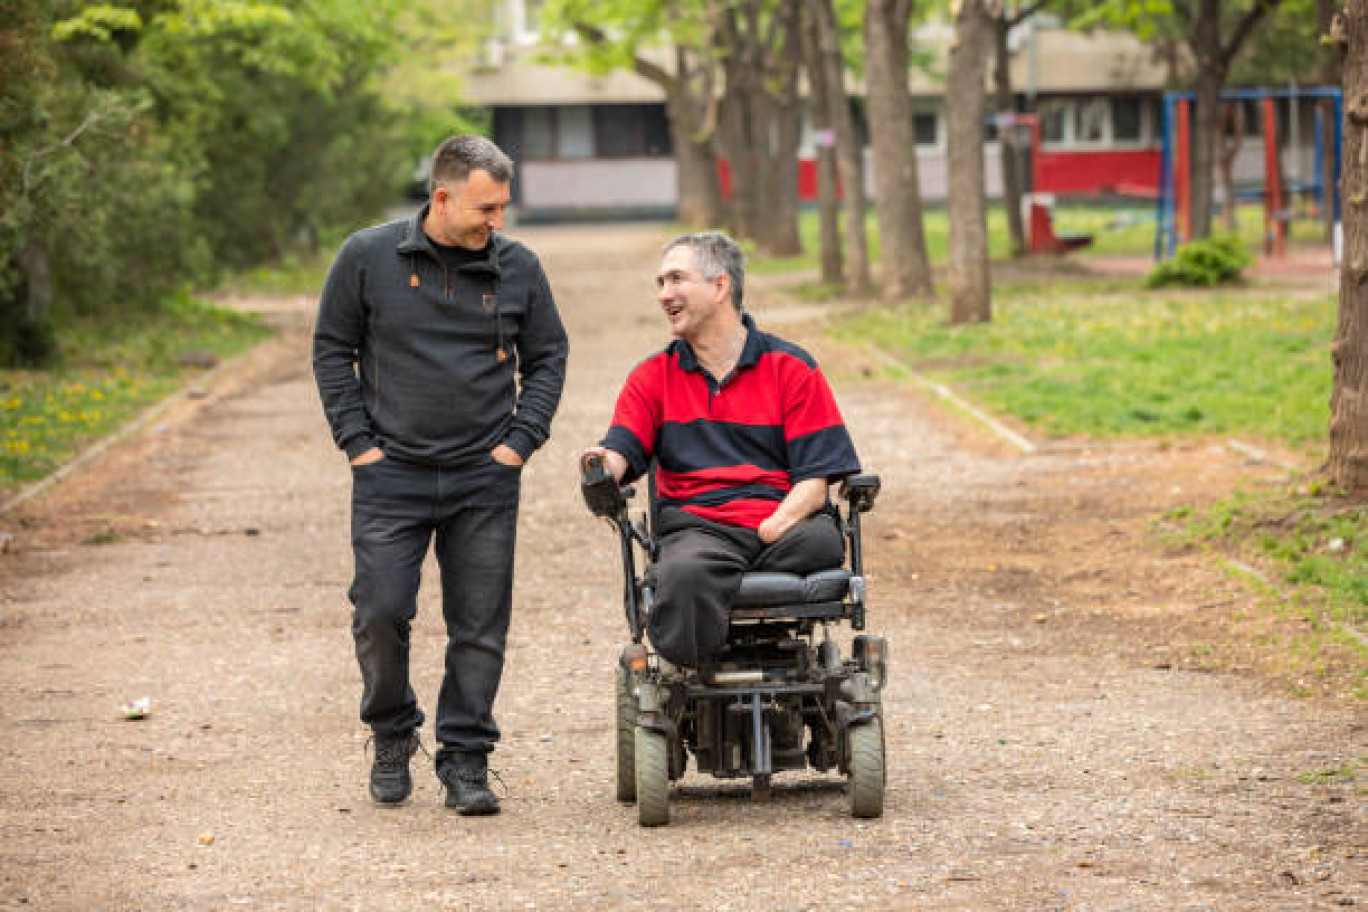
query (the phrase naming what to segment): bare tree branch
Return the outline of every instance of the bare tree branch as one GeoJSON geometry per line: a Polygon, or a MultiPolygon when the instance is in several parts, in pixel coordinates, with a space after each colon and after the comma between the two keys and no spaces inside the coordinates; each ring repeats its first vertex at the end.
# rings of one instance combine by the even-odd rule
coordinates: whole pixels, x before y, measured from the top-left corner
{"type": "Polygon", "coordinates": [[[1038,1],[1021,9],[1015,14],[1005,21],[1006,26],[1009,31],[1018,26],[1044,8],[1048,5],[1048,0],[1036,0],[1038,1]]]}
{"type": "MultiPolygon", "coordinates": [[[[675,79],[665,69],[637,54],[632,54],[632,60],[633,68],[638,74],[668,90],[675,84],[675,79]]],[[[594,45],[602,45],[607,43],[607,37],[603,30],[595,26],[579,21],[574,21],[571,26],[582,38],[594,45]]]]}
{"type": "Polygon", "coordinates": [[[1240,49],[1250,32],[1260,19],[1269,13],[1279,5],[1280,0],[1258,0],[1246,13],[1239,22],[1229,40],[1221,49],[1221,60],[1228,65],[1240,49]]]}
{"type": "Polygon", "coordinates": [[[66,148],[70,148],[81,135],[98,124],[102,120],[106,118],[102,112],[93,111],[88,113],[82,123],[63,139],[57,143],[35,152],[26,162],[22,171],[20,185],[22,194],[26,193],[30,185],[30,176],[32,168],[38,160],[66,148]]]}

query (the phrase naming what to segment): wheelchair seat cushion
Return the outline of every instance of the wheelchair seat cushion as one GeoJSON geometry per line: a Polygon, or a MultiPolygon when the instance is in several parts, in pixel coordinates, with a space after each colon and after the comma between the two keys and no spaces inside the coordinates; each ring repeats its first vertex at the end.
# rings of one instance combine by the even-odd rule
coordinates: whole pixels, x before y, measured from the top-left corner
{"type": "Polygon", "coordinates": [[[846,596],[852,574],[846,568],[836,568],[802,576],[794,574],[771,572],[752,572],[743,575],[740,589],[733,602],[733,607],[767,607],[840,601],[846,596]]]}

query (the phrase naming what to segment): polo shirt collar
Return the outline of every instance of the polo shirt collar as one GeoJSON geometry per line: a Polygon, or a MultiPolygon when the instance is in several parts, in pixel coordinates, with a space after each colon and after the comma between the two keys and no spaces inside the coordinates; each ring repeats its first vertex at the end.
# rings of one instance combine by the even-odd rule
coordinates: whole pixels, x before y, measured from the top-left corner
{"type": "MultiPolygon", "coordinates": [[[[747,336],[741,353],[736,364],[732,370],[732,376],[745,368],[755,366],[763,352],[761,336],[752,317],[747,313],[742,313],[741,318],[742,325],[747,329],[747,336]]],[[[691,346],[685,340],[677,340],[674,345],[678,354],[680,369],[690,372],[702,372],[702,367],[691,346]]]]}

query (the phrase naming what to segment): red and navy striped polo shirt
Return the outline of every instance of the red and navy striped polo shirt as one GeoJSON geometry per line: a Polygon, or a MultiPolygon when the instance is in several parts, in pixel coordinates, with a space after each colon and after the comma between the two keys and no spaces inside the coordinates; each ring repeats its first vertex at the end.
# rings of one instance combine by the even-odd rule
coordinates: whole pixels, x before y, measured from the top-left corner
{"type": "Polygon", "coordinates": [[[657,462],[657,493],[661,503],[678,506],[709,521],[756,529],[776,508],[795,482],[817,477],[836,478],[860,472],[856,453],[832,393],[814,359],[800,347],[758,330],[748,314],[742,317],[749,334],[734,371],[719,384],[704,370],[689,344],[680,339],[633,370],[618,397],[612,425],[601,444],[623,455],[630,466],[624,482],[644,475],[653,457],[657,462]]]}

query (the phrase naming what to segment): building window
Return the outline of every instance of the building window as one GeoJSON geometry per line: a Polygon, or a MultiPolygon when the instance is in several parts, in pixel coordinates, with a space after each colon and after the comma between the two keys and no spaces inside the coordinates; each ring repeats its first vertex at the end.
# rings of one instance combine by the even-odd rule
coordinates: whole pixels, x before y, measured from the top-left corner
{"type": "Polygon", "coordinates": [[[1067,143],[1069,139],[1067,132],[1070,107],[1067,103],[1059,101],[1048,101],[1040,104],[1039,113],[1043,143],[1053,145],[1062,145],[1067,143]]]}
{"type": "Polygon", "coordinates": [[[1116,98],[1111,101],[1112,141],[1119,144],[1139,144],[1145,140],[1145,120],[1146,106],[1143,100],[1138,98],[1116,98]]]}
{"type": "Polygon", "coordinates": [[[938,142],[938,118],[935,111],[916,111],[913,116],[915,143],[919,146],[936,146],[938,142]]]}
{"type": "Polygon", "coordinates": [[[596,105],[593,110],[597,156],[601,158],[656,158],[669,157],[673,152],[664,105],[655,104],[596,105]]]}
{"type": "Polygon", "coordinates": [[[522,144],[521,149],[522,157],[527,160],[545,160],[554,158],[556,137],[554,109],[546,107],[531,107],[523,110],[521,136],[522,144]]]}
{"type": "Polygon", "coordinates": [[[1078,144],[1101,144],[1107,140],[1107,126],[1108,104],[1106,99],[1091,99],[1075,103],[1075,113],[1073,141],[1078,144]]]}
{"type": "Polygon", "coordinates": [[[594,154],[594,145],[592,111],[588,105],[570,105],[556,108],[557,126],[556,157],[562,159],[577,159],[592,158],[594,154]]]}

